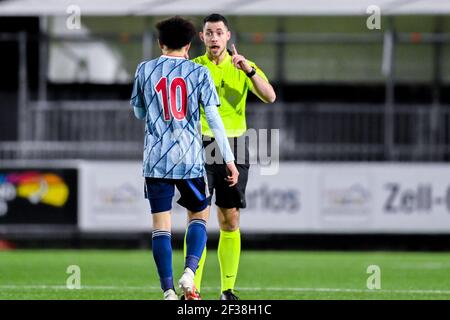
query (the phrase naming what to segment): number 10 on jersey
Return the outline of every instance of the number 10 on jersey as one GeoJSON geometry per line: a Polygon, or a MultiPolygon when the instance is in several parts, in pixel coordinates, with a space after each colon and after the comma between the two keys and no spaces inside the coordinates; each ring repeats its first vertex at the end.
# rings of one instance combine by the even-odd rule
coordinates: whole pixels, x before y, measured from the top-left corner
{"type": "Polygon", "coordinates": [[[178,77],[174,78],[170,83],[169,87],[170,91],[170,100],[168,94],[168,80],[166,77],[162,77],[158,82],[155,87],[156,92],[161,94],[161,99],[163,106],[164,121],[168,121],[171,120],[171,115],[177,120],[181,120],[185,119],[187,110],[187,90],[186,83],[184,78],[178,77]],[[177,98],[178,91],[180,94],[180,98],[178,102],[177,98]],[[182,104],[179,107],[178,103],[182,104]]]}

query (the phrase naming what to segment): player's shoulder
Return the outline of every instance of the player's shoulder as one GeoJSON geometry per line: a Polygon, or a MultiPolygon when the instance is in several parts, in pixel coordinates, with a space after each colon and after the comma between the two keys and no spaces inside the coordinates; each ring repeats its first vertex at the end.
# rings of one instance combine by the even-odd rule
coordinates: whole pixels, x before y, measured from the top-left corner
{"type": "Polygon", "coordinates": [[[157,63],[158,59],[153,59],[149,60],[145,60],[138,63],[137,68],[137,72],[144,71],[145,69],[154,65],[157,63]]]}
{"type": "Polygon", "coordinates": [[[200,74],[204,74],[209,72],[208,68],[204,65],[200,63],[193,61],[195,60],[190,60],[190,62],[195,70],[200,74]]]}
{"type": "Polygon", "coordinates": [[[138,73],[142,70],[143,66],[149,61],[143,61],[139,62],[136,68],[136,73],[138,73]]]}

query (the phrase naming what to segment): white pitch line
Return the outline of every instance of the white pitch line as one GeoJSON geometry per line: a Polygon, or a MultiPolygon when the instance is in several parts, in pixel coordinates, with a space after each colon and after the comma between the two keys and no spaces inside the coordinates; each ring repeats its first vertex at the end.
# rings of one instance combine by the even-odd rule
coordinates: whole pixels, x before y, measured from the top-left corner
{"type": "MultiPolygon", "coordinates": [[[[296,288],[266,287],[262,288],[256,287],[239,287],[236,291],[269,291],[292,292],[339,292],[362,293],[404,293],[427,294],[437,294],[450,295],[450,290],[440,290],[400,289],[377,289],[371,290],[367,289],[335,288],[296,288]]],[[[82,285],[80,290],[105,290],[152,291],[160,291],[160,288],[155,286],[90,286],[92,285],[84,286],[82,285]]],[[[24,290],[31,289],[39,289],[64,290],[77,291],[62,285],[15,285],[11,284],[9,285],[0,285],[0,289],[24,290]]],[[[203,287],[203,291],[215,291],[220,290],[220,287],[203,287]]]]}
{"type": "MultiPolygon", "coordinates": [[[[85,285],[81,285],[80,289],[89,290],[139,290],[148,291],[157,290],[161,290],[160,287],[152,286],[99,286],[85,285]]],[[[76,289],[70,289],[63,285],[0,285],[0,289],[42,289],[61,290],[65,290],[76,291],[76,289]]]]}
{"type": "Polygon", "coordinates": [[[365,293],[408,293],[431,294],[450,294],[450,290],[422,290],[414,289],[410,290],[406,289],[401,290],[387,289],[372,289],[374,290],[366,289],[356,289],[334,288],[239,288],[240,290],[245,291],[280,291],[303,292],[342,292],[365,293]]]}

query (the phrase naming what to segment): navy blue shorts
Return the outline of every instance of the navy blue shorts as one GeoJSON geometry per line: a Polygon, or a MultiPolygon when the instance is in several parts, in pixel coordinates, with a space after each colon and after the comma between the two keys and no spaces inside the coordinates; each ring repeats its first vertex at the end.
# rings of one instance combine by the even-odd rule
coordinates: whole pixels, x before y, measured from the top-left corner
{"type": "Polygon", "coordinates": [[[168,211],[172,209],[172,200],[175,193],[175,185],[179,191],[181,196],[177,203],[189,210],[193,212],[198,212],[203,210],[209,205],[209,195],[206,194],[207,187],[204,178],[184,179],[169,179],[145,177],[145,189],[144,187],[145,198],[149,200],[152,214],[153,213],[168,211]]]}

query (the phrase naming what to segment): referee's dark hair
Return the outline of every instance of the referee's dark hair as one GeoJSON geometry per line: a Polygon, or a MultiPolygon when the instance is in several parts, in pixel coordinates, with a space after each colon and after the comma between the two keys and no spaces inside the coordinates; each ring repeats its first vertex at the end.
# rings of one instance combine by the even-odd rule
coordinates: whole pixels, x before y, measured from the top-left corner
{"type": "Polygon", "coordinates": [[[222,21],[227,28],[228,30],[229,28],[227,19],[223,16],[219,14],[215,13],[214,13],[207,16],[203,19],[203,26],[208,22],[218,22],[222,21]]]}
{"type": "Polygon", "coordinates": [[[190,21],[183,18],[179,16],[175,16],[168,19],[161,21],[156,24],[156,28],[158,31],[158,39],[161,45],[166,45],[170,49],[174,50],[179,49],[192,42],[192,40],[196,34],[195,26],[190,21]]]}

